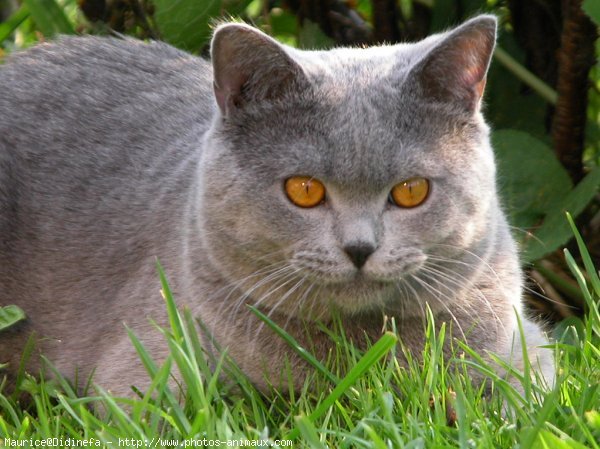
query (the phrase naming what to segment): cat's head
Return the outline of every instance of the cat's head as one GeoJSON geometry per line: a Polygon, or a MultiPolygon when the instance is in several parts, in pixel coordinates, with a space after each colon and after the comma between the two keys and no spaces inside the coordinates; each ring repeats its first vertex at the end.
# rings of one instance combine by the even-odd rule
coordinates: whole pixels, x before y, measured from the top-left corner
{"type": "Polygon", "coordinates": [[[485,79],[495,41],[496,21],[492,16],[479,16],[452,30],[417,43],[359,49],[306,52],[283,46],[261,32],[239,23],[217,27],[212,44],[215,96],[218,110],[202,157],[199,207],[204,244],[207,258],[233,286],[227,301],[247,301],[291,315],[324,317],[331,306],[349,313],[382,307],[395,307],[407,314],[421,313],[427,300],[433,307],[454,301],[480,269],[495,231],[498,209],[495,187],[495,167],[487,129],[479,110],[485,79]]]}

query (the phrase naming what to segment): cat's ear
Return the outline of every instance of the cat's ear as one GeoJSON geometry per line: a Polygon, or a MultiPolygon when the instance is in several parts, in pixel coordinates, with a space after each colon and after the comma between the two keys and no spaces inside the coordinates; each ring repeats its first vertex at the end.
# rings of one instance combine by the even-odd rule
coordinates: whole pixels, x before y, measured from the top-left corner
{"type": "Polygon", "coordinates": [[[467,111],[473,113],[479,108],[486,81],[486,76],[495,44],[497,23],[496,17],[491,15],[482,15],[472,19],[455,29],[447,33],[440,42],[435,45],[413,70],[413,74],[420,85],[425,96],[441,102],[452,102],[467,111]]]}
{"type": "Polygon", "coordinates": [[[256,102],[275,99],[281,96],[305,77],[302,69],[288,54],[281,44],[260,31],[247,25],[235,23],[222,25],[217,28],[212,39],[211,50],[214,78],[214,89],[216,100],[221,112],[226,117],[249,102],[256,102]]]}

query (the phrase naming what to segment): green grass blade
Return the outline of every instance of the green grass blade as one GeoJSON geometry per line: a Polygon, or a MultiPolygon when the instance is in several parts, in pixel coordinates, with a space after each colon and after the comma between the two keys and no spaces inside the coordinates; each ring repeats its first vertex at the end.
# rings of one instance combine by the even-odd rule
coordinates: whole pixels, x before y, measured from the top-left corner
{"type": "Polygon", "coordinates": [[[591,293],[588,288],[587,282],[583,274],[578,266],[576,261],[570,253],[568,249],[564,249],[564,253],[566,261],[580,288],[584,297],[588,303],[592,303],[592,298],[591,293]]]}
{"type": "Polygon", "coordinates": [[[60,394],[58,396],[58,400],[64,408],[74,420],[78,422],[82,427],[83,428],[85,428],[85,424],[81,419],[78,413],[76,413],[67,400],[64,395],[60,394]]]}
{"type": "MultiPolygon", "coordinates": [[[[351,386],[355,384],[357,380],[394,347],[398,341],[398,337],[394,334],[390,332],[386,332],[364,355],[350,371],[338,384],[334,389],[316,408],[309,418],[312,423],[323,415],[351,386]]],[[[299,435],[300,431],[297,427],[288,434],[287,439],[295,440],[299,435]]]]}
{"type": "Polygon", "coordinates": [[[595,268],[589,253],[583,240],[579,232],[576,227],[572,217],[568,212],[567,215],[567,219],[570,225],[577,242],[578,248],[580,252],[585,268],[590,278],[590,281],[596,294],[596,295],[600,297],[600,278],[595,268]]]}
{"type": "Polygon", "coordinates": [[[67,18],[63,10],[55,0],[24,0],[24,5],[26,5],[35,23],[39,30],[45,37],[50,38],[57,34],[75,34],[75,30],[67,18]]]}
{"type": "Polygon", "coordinates": [[[174,337],[176,341],[180,342],[183,340],[184,332],[183,326],[177,310],[173,295],[169,285],[163,268],[158,260],[156,262],[156,266],[160,279],[162,290],[162,294],[167,306],[167,311],[171,328],[174,337]]]}
{"type": "Polygon", "coordinates": [[[333,385],[338,384],[339,379],[332,373],[318,360],[308,351],[299,344],[295,338],[286,332],[268,317],[255,307],[249,305],[250,310],[267,325],[281,338],[302,358],[310,364],[314,368],[328,379],[333,385]]]}
{"type": "Polygon", "coordinates": [[[0,24],[0,44],[5,40],[18,28],[20,24],[28,18],[30,14],[26,6],[23,5],[15,12],[5,21],[0,24]]]}
{"type": "Polygon", "coordinates": [[[304,443],[306,443],[309,447],[317,449],[326,449],[326,447],[320,440],[316,429],[311,421],[306,415],[301,415],[297,417],[296,416],[295,421],[296,427],[303,438],[304,443]]]}
{"type": "MultiPolygon", "coordinates": [[[[128,328],[128,334],[142,362],[150,377],[154,379],[161,374],[156,364],[142,343],[132,331],[128,328]]],[[[178,428],[186,431],[190,429],[190,424],[188,420],[185,416],[175,396],[168,386],[166,384],[163,391],[166,401],[171,407],[172,411],[172,415],[178,428]]]]}
{"type": "Polygon", "coordinates": [[[364,423],[361,423],[361,425],[369,436],[372,442],[372,447],[375,449],[388,449],[386,444],[385,443],[379,436],[375,430],[370,426],[364,423]]]}
{"type": "Polygon", "coordinates": [[[536,437],[535,443],[532,447],[535,449],[584,449],[588,447],[570,438],[566,439],[562,439],[556,436],[549,431],[544,429],[543,429],[538,432],[536,437]]]}
{"type": "Polygon", "coordinates": [[[129,338],[133,345],[137,353],[139,358],[150,377],[155,377],[158,371],[158,368],[156,364],[141,342],[135,334],[130,328],[126,326],[126,330],[128,334],[129,338]]]}

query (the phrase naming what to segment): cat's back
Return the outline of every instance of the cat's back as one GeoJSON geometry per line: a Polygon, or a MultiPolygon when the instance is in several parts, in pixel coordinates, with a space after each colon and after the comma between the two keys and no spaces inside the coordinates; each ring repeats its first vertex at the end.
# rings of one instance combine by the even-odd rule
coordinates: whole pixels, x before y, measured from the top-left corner
{"type": "MultiPolygon", "coordinates": [[[[160,177],[173,172],[173,167],[200,149],[200,143],[213,115],[212,72],[208,62],[178,50],[164,43],[99,37],[62,37],[55,42],[45,43],[12,55],[0,67],[0,195],[6,202],[10,190],[23,201],[29,192],[32,197],[47,195],[58,201],[70,192],[69,205],[76,208],[78,199],[87,200],[85,193],[89,191],[96,200],[118,188],[122,181],[130,184],[123,189],[130,189],[141,185],[145,179],[160,177]]],[[[4,203],[2,215],[6,215],[8,206],[4,203]]]]}
{"type": "Polygon", "coordinates": [[[129,39],[90,37],[63,37],[54,42],[44,43],[32,48],[9,56],[4,64],[0,65],[0,131],[18,141],[19,133],[26,140],[34,129],[39,139],[48,134],[58,135],[62,130],[74,135],[79,130],[88,133],[100,132],[105,135],[122,127],[135,124],[136,119],[143,125],[154,112],[157,116],[155,125],[160,127],[159,115],[167,122],[165,128],[177,126],[177,118],[198,114],[194,119],[211,115],[211,83],[212,75],[209,63],[160,42],[145,42],[129,39]]]}
{"type": "Polygon", "coordinates": [[[173,226],[167,230],[163,220],[156,220],[157,211],[174,214],[183,209],[201,149],[203,136],[210,124],[215,108],[212,92],[212,71],[208,62],[178,50],[164,43],[97,37],[64,37],[9,56],[0,69],[0,266],[11,267],[8,275],[0,267],[0,286],[9,282],[18,283],[18,274],[33,264],[37,273],[52,272],[56,253],[61,255],[61,265],[77,267],[87,260],[90,273],[104,272],[106,266],[118,267],[142,258],[142,252],[158,256],[160,252],[158,236],[166,240],[173,226]],[[130,255],[130,260],[121,261],[123,253],[130,255]]]}

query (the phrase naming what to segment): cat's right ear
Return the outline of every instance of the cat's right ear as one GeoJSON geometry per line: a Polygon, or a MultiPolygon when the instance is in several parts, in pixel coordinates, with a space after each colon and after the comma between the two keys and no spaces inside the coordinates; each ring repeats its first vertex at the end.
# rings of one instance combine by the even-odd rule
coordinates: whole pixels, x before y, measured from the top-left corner
{"type": "Polygon", "coordinates": [[[281,44],[260,31],[247,25],[236,23],[222,25],[217,28],[214,34],[211,45],[211,57],[213,66],[214,82],[214,90],[217,103],[223,116],[227,117],[250,102],[257,102],[276,99],[282,96],[305,78],[301,67],[291,58],[281,44]]]}

